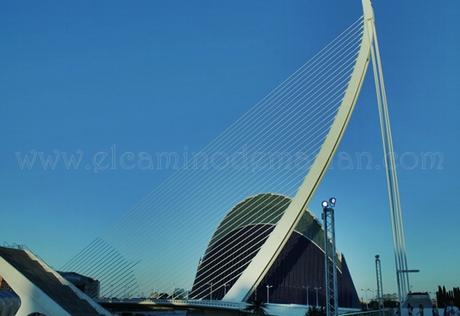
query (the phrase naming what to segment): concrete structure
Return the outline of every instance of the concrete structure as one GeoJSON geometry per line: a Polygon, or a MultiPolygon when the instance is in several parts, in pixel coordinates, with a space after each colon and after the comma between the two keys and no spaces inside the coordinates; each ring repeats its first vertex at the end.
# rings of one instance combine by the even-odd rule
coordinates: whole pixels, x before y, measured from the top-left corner
{"type": "Polygon", "coordinates": [[[49,316],[107,316],[112,315],[78,289],[71,283],[61,276],[28,250],[0,247],[0,274],[6,281],[14,292],[20,297],[21,304],[16,316],[27,316],[34,313],[38,313],[49,316]]]}

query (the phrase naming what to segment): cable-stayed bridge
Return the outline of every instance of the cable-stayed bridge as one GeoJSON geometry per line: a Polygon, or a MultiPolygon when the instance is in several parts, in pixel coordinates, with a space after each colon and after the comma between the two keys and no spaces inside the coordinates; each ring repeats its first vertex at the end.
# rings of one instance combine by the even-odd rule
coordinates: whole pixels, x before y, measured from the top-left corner
{"type": "Polygon", "coordinates": [[[363,15],[359,17],[322,49],[199,152],[180,170],[167,179],[134,207],[113,227],[96,239],[67,262],[60,270],[78,272],[101,281],[103,297],[149,296],[151,292],[170,293],[191,290],[200,267],[216,265],[224,255],[224,248],[209,252],[216,241],[224,237],[242,222],[252,223],[257,221],[271,224],[259,226],[248,233],[240,234],[226,240],[226,249],[238,249],[251,245],[203,281],[208,289],[191,292],[194,300],[213,300],[212,291],[224,291],[223,302],[246,302],[257,289],[283,250],[304,215],[313,196],[327,170],[344,135],[370,64],[373,69],[385,159],[399,293],[401,301],[408,292],[409,286],[403,224],[388,107],[373,11],[369,0],[363,0],[363,15]],[[275,199],[269,203],[255,198],[241,209],[238,216],[231,216],[230,210],[250,197],[255,197],[264,193],[274,193],[291,199],[275,199]]]}

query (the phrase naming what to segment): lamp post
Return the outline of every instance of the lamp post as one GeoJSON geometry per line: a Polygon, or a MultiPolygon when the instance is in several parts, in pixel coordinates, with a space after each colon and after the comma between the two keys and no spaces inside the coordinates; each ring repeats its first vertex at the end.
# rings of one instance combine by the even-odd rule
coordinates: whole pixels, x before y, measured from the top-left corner
{"type": "MultiPolygon", "coordinates": [[[[371,289],[367,289],[366,291],[371,293],[374,294],[375,294],[375,290],[371,289]]],[[[370,301],[372,297],[370,297],[369,301],[370,301]]]]}
{"type": "Polygon", "coordinates": [[[271,288],[274,286],[270,285],[267,284],[266,286],[267,294],[267,304],[269,304],[269,302],[270,288],[271,288]]]}
{"type": "Polygon", "coordinates": [[[362,302],[366,304],[366,310],[368,306],[367,303],[367,298],[366,294],[365,289],[361,288],[362,296],[361,295],[362,299],[362,302]]]}
{"type": "Polygon", "coordinates": [[[318,298],[318,291],[323,288],[319,287],[314,287],[314,289],[316,292],[316,307],[319,307],[318,302],[319,301],[318,298]]]}
{"type": "Polygon", "coordinates": [[[210,300],[214,299],[213,298],[212,295],[213,297],[213,282],[211,282],[209,283],[210,289],[210,300]]]}
{"type": "Polygon", "coordinates": [[[383,293],[383,286],[382,275],[381,264],[380,255],[375,255],[376,278],[377,286],[377,291],[376,298],[378,301],[378,305],[380,310],[383,310],[384,306],[383,293]]]}
{"type": "Polygon", "coordinates": [[[366,309],[370,308],[369,307],[368,302],[369,304],[368,294],[369,292],[373,292],[374,291],[368,288],[366,289],[361,289],[361,290],[364,294],[365,301],[366,305],[366,309]]]}
{"type": "Polygon", "coordinates": [[[430,297],[433,302],[433,300],[435,301],[435,305],[436,309],[438,309],[438,305],[437,294],[438,293],[430,291],[428,292],[430,295],[430,297]]]}
{"type": "Polygon", "coordinates": [[[223,285],[224,289],[224,297],[226,295],[227,291],[227,286],[230,285],[226,283],[223,285]]]}
{"type": "Polygon", "coordinates": [[[307,286],[302,286],[305,290],[306,288],[306,292],[307,296],[306,295],[307,299],[307,303],[306,303],[308,307],[309,305],[309,288],[311,287],[307,286]]]}
{"type": "Polygon", "coordinates": [[[369,303],[370,299],[370,298],[368,294],[368,293],[372,292],[370,293],[374,293],[375,291],[369,288],[367,288],[366,290],[365,288],[366,294],[366,299],[369,303]]]}
{"type": "Polygon", "coordinates": [[[332,197],[328,201],[324,200],[321,204],[323,209],[324,235],[324,258],[325,280],[325,298],[326,316],[338,316],[338,297],[337,274],[336,249],[335,226],[335,212],[336,198],[332,197]]]}

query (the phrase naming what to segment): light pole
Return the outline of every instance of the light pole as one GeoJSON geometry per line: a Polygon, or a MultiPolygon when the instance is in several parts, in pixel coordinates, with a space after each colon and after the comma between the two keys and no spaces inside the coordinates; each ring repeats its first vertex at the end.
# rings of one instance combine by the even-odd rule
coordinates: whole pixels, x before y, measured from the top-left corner
{"type": "Polygon", "coordinates": [[[428,294],[429,292],[431,300],[435,300],[436,303],[435,304],[436,309],[438,309],[438,303],[437,296],[436,292],[429,291],[428,294]]]}
{"type": "Polygon", "coordinates": [[[316,307],[319,307],[318,302],[319,301],[318,298],[318,291],[323,288],[319,287],[314,287],[314,289],[316,292],[316,307]]]}
{"type": "Polygon", "coordinates": [[[213,298],[212,295],[213,297],[213,282],[211,282],[209,283],[210,287],[210,300],[214,299],[213,298]]]}
{"type": "Polygon", "coordinates": [[[226,295],[227,291],[227,286],[230,285],[226,283],[223,285],[224,289],[224,297],[226,295]]]}
{"type": "Polygon", "coordinates": [[[367,301],[368,299],[367,292],[371,289],[367,289],[361,288],[361,290],[363,293],[364,300],[367,301]]]}
{"type": "Polygon", "coordinates": [[[306,289],[307,297],[307,306],[309,306],[309,288],[311,287],[307,286],[303,286],[304,289],[306,289]]]}
{"type": "Polygon", "coordinates": [[[336,204],[336,198],[332,197],[328,201],[324,201],[321,203],[323,210],[324,234],[324,248],[325,286],[325,298],[326,316],[338,316],[338,295],[337,276],[336,247],[334,209],[336,204]]]}
{"type": "Polygon", "coordinates": [[[384,307],[383,292],[383,285],[382,276],[381,263],[380,256],[375,254],[376,279],[377,283],[377,293],[376,297],[378,301],[379,308],[381,311],[384,307]]]}
{"type": "Polygon", "coordinates": [[[266,286],[267,294],[267,304],[269,304],[269,302],[270,288],[271,288],[274,286],[270,285],[267,284],[266,286]]]}
{"type": "Polygon", "coordinates": [[[366,308],[367,310],[369,307],[368,302],[369,304],[368,293],[372,291],[372,290],[368,288],[366,289],[362,289],[360,290],[364,293],[366,308]]]}
{"type": "MultiPolygon", "coordinates": [[[[374,290],[369,288],[370,289],[365,290],[368,292],[375,293],[375,291],[374,290]]],[[[369,300],[370,302],[370,299],[369,300]]]]}

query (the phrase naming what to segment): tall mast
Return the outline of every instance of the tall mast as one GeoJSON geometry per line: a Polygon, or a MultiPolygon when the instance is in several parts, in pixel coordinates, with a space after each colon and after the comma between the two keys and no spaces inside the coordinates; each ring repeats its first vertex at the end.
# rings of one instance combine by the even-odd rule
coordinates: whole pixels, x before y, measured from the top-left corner
{"type": "Polygon", "coordinates": [[[399,300],[401,303],[405,298],[409,289],[409,285],[405,237],[400,200],[398,181],[392,137],[386,92],[385,88],[379,48],[374,16],[372,6],[370,0],[362,0],[365,20],[368,25],[367,31],[373,33],[368,36],[371,40],[371,55],[378,108],[379,110],[380,125],[384,154],[385,168],[387,180],[387,185],[394,244],[394,249],[396,272],[399,300]]]}

